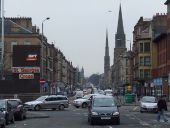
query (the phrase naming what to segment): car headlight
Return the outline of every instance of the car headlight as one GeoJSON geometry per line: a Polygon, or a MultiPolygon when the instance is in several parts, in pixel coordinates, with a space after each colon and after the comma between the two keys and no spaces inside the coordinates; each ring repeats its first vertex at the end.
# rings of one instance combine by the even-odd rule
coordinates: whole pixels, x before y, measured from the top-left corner
{"type": "Polygon", "coordinates": [[[98,115],[98,113],[96,112],[92,112],[92,115],[98,115]]]}
{"type": "Polygon", "coordinates": [[[114,112],[113,115],[119,115],[119,112],[114,112]]]}
{"type": "Polygon", "coordinates": [[[146,108],[146,105],[141,105],[142,108],[146,108]]]}

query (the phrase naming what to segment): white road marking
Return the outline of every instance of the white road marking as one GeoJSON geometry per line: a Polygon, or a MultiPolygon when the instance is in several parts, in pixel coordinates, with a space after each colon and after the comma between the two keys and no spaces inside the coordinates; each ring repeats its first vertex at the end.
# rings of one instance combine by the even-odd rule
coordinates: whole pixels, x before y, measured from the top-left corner
{"type": "Polygon", "coordinates": [[[144,126],[149,126],[149,124],[147,122],[141,121],[139,123],[144,126]]]}

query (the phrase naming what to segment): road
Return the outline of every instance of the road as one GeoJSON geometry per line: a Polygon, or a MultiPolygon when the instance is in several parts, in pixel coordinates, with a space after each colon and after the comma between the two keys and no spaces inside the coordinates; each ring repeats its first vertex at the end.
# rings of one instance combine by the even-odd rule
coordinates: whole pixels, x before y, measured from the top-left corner
{"type": "Polygon", "coordinates": [[[15,124],[11,124],[6,127],[9,128],[169,128],[170,126],[170,118],[168,118],[169,122],[167,123],[166,123],[162,121],[158,123],[156,120],[156,115],[158,114],[152,113],[141,113],[138,111],[138,107],[132,106],[124,106],[120,107],[121,118],[120,119],[120,125],[114,125],[104,124],[91,126],[87,121],[87,109],[79,109],[75,108],[72,106],[68,107],[70,108],[63,110],[65,111],[55,111],[47,110],[35,112],[35,111],[31,112],[35,114],[42,113],[46,115],[49,115],[49,118],[43,118],[39,117],[35,118],[29,118],[23,121],[16,121],[15,124]]]}

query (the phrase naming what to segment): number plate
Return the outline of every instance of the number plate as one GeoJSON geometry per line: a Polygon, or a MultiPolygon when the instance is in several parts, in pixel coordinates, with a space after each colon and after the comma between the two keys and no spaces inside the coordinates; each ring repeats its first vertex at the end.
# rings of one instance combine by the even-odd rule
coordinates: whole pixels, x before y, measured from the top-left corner
{"type": "Polygon", "coordinates": [[[107,120],[112,118],[110,117],[101,117],[102,120],[106,119],[107,120]]]}

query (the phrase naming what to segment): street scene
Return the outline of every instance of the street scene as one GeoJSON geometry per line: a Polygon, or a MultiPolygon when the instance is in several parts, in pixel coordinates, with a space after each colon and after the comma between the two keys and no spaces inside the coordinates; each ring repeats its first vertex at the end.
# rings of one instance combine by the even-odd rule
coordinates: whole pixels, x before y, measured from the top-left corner
{"type": "MultiPolygon", "coordinates": [[[[88,115],[87,114],[87,109],[85,108],[77,108],[71,105],[66,109],[63,111],[57,111],[59,110],[54,111],[50,110],[32,111],[28,111],[27,114],[27,119],[22,121],[17,121],[13,124],[8,125],[7,128],[40,128],[38,127],[45,128],[72,128],[121,128],[169,128],[170,126],[170,122],[166,123],[162,120],[158,123],[156,119],[157,118],[157,114],[152,112],[151,113],[145,112],[147,113],[140,113],[139,108],[140,107],[133,104],[127,104],[120,107],[120,125],[115,125],[106,123],[106,122],[98,124],[92,125],[89,124],[87,120],[88,115]]],[[[168,120],[170,120],[170,112],[168,116],[168,120]]]]}
{"type": "Polygon", "coordinates": [[[48,1],[42,0],[0,0],[0,101],[0,128],[170,128],[170,0],[144,0],[140,1],[134,0],[52,0],[48,1]]]}

